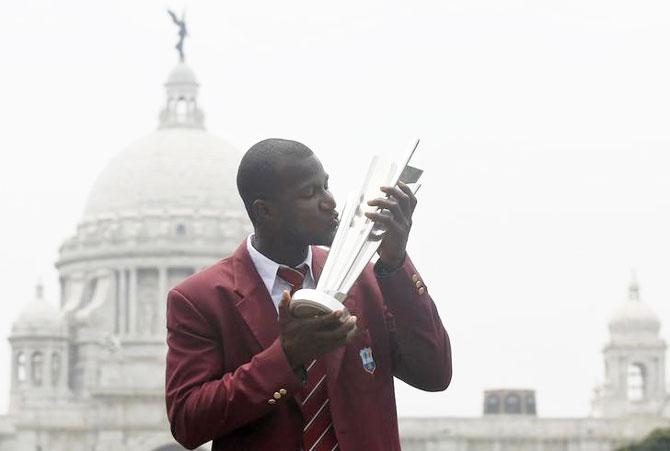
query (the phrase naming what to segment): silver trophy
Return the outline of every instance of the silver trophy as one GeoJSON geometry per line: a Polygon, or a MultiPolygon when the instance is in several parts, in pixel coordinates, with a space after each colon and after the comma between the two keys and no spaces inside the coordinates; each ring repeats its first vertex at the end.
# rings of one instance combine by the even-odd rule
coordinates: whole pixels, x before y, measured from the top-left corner
{"type": "Polygon", "coordinates": [[[344,302],[348,292],[372,258],[380,245],[384,230],[365,215],[366,212],[385,212],[380,208],[368,205],[367,202],[381,196],[380,186],[394,186],[400,181],[407,183],[415,194],[419,187],[418,181],[423,171],[408,165],[419,144],[418,139],[412,143],[402,160],[396,162],[388,161],[379,156],[373,157],[361,188],[349,194],[341,214],[339,225],[319,280],[315,289],[300,289],[294,293],[290,309],[292,315],[301,318],[317,316],[344,309],[344,302]]]}

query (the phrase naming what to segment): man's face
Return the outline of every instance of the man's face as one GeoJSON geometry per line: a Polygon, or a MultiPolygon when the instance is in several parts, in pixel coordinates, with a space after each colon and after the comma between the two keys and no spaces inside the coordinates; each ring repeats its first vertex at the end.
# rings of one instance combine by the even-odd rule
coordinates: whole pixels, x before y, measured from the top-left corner
{"type": "Polygon", "coordinates": [[[318,159],[313,155],[309,157],[287,161],[278,168],[281,175],[281,181],[275,202],[275,214],[278,236],[300,245],[331,245],[338,224],[335,200],[328,189],[328,177],[318,159]]]}

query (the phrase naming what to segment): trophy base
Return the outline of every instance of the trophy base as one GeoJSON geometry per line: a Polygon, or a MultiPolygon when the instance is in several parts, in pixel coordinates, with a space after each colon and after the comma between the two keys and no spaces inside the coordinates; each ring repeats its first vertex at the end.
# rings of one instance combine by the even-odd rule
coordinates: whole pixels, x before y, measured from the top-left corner
{"type": "Polygon", "coordinates": [[[345,306],[335,298],[325,293],[312,289],[300,289],[294,293],[290,305],[290,313],[297,318],[305,318],[319,316],[330,313],[334,311],[345,309],[345,306]]]}

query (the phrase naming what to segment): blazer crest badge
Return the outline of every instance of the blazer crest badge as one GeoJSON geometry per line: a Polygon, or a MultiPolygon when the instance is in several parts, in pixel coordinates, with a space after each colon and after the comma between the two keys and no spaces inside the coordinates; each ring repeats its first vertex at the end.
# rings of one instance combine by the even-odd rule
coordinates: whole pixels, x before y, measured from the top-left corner
{"type": "Polygon", "coordinates": [[[369,373],[373,374],[376,368],[376,364],[373,357],[372,353],[372,349],[370,347],[366,347],[361,349],[359,353],[362,363],[363,368],[369,373]]]}

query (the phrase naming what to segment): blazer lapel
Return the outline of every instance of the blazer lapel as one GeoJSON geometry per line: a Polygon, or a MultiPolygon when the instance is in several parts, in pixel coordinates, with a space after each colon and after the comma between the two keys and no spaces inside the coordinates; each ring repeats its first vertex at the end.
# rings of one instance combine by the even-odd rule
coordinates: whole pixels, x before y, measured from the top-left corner
{"type": "MultiPolygon", "coordinates": [[[[269,294],[248,253],[245,240],[232,255],[234,274],[234,289],[239,298],[235,306],[260,346],[264,349],[270,346],[279,336],[279,329],[276,310],[269,294]]],[[[329,385],[335,383],[339,375],[345,352],[346,345],[335,349],[322,357],[326,367],[329,385]]],[[[324,250],[313,246],[313,273],[317,283],[323,268],[327,254],[324,250]]]]}
{"type": "MultiPolygon", "coordinates": [[[[345,352],[346,346],[347,345],[339,347],[324,355],[322,358],[326,366],[327,378],[328,385],[334,388],[339,374],[345,352]]],[[[327,252],[313,245],[312,250],[312,261],[314,277],[317,282],[320,276],[327,257],[327,252]]]]}
{"type": "Polygon", "coordinates": [[[279,328],[277,318],[277,313],[272,300],[248,253],[245,239],[232,256],[234,273],[234,290],[239,297],[235,306],[251,332],[263,349],[268,347],[279,337],[279,328]]]}

